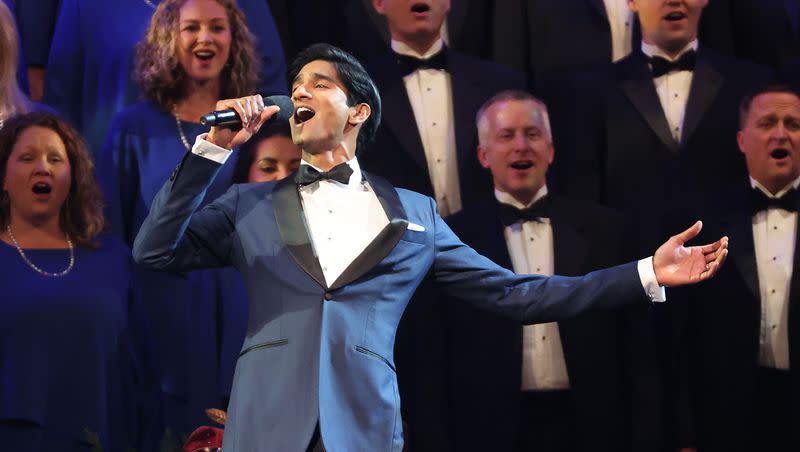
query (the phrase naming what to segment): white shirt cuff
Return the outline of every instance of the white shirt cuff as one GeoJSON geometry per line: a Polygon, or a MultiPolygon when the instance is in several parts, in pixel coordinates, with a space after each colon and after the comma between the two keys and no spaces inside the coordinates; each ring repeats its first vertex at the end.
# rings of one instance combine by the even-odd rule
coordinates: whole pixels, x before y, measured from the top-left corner
{"type": "Polygon", "coordinates": [[[652,256],[638,261],[637,268],[641,283],[645,291],[651,302],[662,302],[666,301],[666,296],[665,287],[658,284],[653,265],[653,258],[652,256]]]}
{"type": "Polygon", "coordinates": [[[193,154],[212,160],[220,164],[224,164],[232,152],[232,151],[218,146],[205,140],[208,133],[203,133],[198,135],[192,149],[193,154]]]}

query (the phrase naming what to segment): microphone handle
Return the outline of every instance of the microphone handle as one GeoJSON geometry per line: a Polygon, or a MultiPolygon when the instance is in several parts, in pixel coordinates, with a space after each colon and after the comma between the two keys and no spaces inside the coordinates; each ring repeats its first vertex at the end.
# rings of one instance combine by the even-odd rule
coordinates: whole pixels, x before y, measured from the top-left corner
{"type": "Polygon", "coordinates": [[[232,126],[241,125],[241,120],[237,112],[232,109],[224,110],[214,111],[205,115],[200,118],[200,123],[205,126],[232,126]]]}

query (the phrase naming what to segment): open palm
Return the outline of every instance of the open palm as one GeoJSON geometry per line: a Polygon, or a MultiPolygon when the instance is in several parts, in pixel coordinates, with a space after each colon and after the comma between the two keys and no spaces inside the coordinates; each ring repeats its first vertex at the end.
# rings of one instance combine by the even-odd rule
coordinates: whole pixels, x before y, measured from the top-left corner
{"type": "Polygon", "coordinates": [[[723,237],[711,244],[686,247],[685,243],[698,235],[702,227],[702,222],[698,221],[688,229],[672,237],[659,248],[654,255],[653,264],[658,283],[663,286],[677,286],[696,283],[711,278],[718,270],[726,258],[728,250],[728,237],[723,237]]]}

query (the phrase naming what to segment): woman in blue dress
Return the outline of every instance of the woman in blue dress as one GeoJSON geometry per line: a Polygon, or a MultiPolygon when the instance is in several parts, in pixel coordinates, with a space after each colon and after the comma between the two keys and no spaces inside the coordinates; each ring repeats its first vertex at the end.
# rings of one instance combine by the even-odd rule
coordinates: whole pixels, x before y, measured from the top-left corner
{"type": "Polygon", "coordinates": [[[153,403],[147,403],[148,373],[139,344],[138,311],[133,290],[130,251],[117,239],[103,233],[104,223],[100,190],[94,180],[93,165],[82,139],[61,119],[48,112],[34,112],[9,118],[0,134],[0,254],[0,382],[0,442],[6,451],[88,451],[99,447],[106,451],[142,450],[142,413],[154,413],[153,403]]]}
{"type": "MultiPolygon", "coordinates": [[[[62,113],[76,126],[89,143],[91,152],[96,156],[101,150],[113,116],[127,106],[141,100],[141,93],[133,78],[134,47],[142,38],[161,0],[62,0],[46,68],[45,89],[45,103],[62,113]]],[[[266,0],[238,0],[237,4],[243,12],[257,39],[256,53],[261,65],[259,92],[266,94],[285,94],[287,87],[285,79],[286,67],[279,36],[266,0]]],[[[42,2],[42,0],[23,0],[27,2],[42,2]]]]}
{"type": "MultiPolygon", "coordinates": [[[[98,175],[108,203],[107,213],[113,232],[131,246],[156,194],[190,148],[189,138],[208,130],[198,123],[202,115],[213,110],[218,99],[245,95],[254,92],[258,74],[252,36],[234,0],[165,0],[159,5],[143,40],[137,48],[136,76],[148,100],[128,107],[115,117],[98,164],[98,175]]],[[[206,421],[205,408],[225,408],[230,377],[220,378],[220,345],[224,340],[221,287],[215,270],[196,271],[185,274],[168,274],[137,269],[141,279],[146,316],[155,343],[153,353],[160,371],[161,397],[165,415],[165,427],[170,429],[173,439],[180,439],[206,421]]],[[[235,160],[223,165],[217,183],[206,192],[205,202],[212,201],[227,190],[235,160]]]]}

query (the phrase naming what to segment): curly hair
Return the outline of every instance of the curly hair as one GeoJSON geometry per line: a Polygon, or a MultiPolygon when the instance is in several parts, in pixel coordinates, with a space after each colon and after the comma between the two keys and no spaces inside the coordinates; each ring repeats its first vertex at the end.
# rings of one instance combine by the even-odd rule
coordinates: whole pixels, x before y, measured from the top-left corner
{"type": "Polygon", "coordinates": [[[11,12],[4,3],[0,1],[0,119],[5,119],[19,113],[27,113],[31,107],[30,103],[19,87],[17,81],[17,72],[19,61],[18,47],[19,43],[19,38],[14,18],[11,12]]]}
{"type": "MultiPolygon", "coordinates": [[[[84,140],[66,121],[55,114],[42,111],[19,115],[7,120],[5,126],[0,132],[0,187],[5,183],[8,161],[17,140],[26,129],[36,126],[47,128],[58,134],[65,146],[71,169],[71,186],[67,197],[60,210],[60,228],[79,245],[89,248],[96,248],[98,244],[95,238],[105,229],[105,220],[103,214],[103,202],[101,192],[94,176],[94,166],[84,140]]],[[[7,197],[7,192],[3,191],[3,200],[0,204],[0,228],[6,228],[10,221],[10,207],[7,197]]]]}
{"type": "MultiPolygon", "coordinates": [[[[164,0],[159,5],[153,15],[143,38],[136,46],[135,78],[140,85],[146,98],[166,110],[171,110],[176,103],[185,97],[186,73],[180,65],[176,51],[176,43],[179,30],[178,22],[181,8],[188,0],[164,0]]],[[[221,98],[234,98],[254,93],[257,84],[261,61],[256,57],[255,46],[255,38],[248,28],[245,16],[236,4],[235,0],[215,0],[226,9],[231,29],[231,47],[229,59],[221,74],[221,98]]]]}

